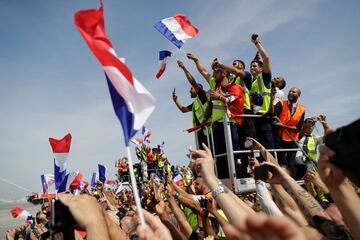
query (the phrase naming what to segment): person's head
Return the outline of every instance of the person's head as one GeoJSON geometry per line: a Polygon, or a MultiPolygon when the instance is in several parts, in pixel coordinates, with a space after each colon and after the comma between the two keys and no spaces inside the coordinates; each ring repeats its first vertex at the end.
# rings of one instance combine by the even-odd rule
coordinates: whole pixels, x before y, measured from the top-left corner
{"type": "Polygon", "coordinates": [[[251,63],[250,68],[251,74],[255,77],[262,73],[263,69],[263,62],[259,60],[253,60],[251,63]]]}
{"type": "Polygon", "coordinates": [[[324,235],[325,239],[344,239],[344,240],[348,239],[352,239],[351,235],[349,231],[344,225],[337,224],[336,222],[327,218],[320,216],[315,216],[312,218],[313,222],[312,226],[318,230],[318,231],[324,235]]]}
{"type": "MultiPolygon", "coordinates": [[[[197,95],[197,93],[193,86],[190,88],[190,92],[189,90],[191,98],[195,98],[197,95]]],[[[203,89],[203,86],[200,84],[198,84],[198,87],[201,89],[203,89]]],[[[154,150],[157,152],[157,149],[154,150]]]]}
{"type": "Polygon", "coordinates": [[[236,59],[235,59],[232,64],[232,66],[236,68],[241,70],[245,70],[245,64],[242,60],[236,59]]]}
{"type": "Polygon", "coordinates": [[[294,87],[290,88],[288,95],[288,98],[289,102],[294,103],[296,103],[301,94],[301,90],[297,87],[294,87]]]}
{"type": "Polygon", "coordinates": [[[310,117],[312,118],[307,118],[304,120],[304,124],[302,128],[305,135],[306,134],[311,134],[313,131],[315,127],[315,124],[316,122],[314,117],[310,117]]]}
{"type": "Polygon", "coordinates": [[[195,189],[195,193],[200,195],[208,193],[210,191],[208,187],[206,185],[202,177],[198,177],[192,182],[194,183],[192,183],[195,189]]]}
{"type": "Polygon", "coordinates": [[[274,86],[280,89],[284,89],[286,85],[286,82],[284,78],[282,77],[276,77],[272,79],[271,82],[274,86]]]}

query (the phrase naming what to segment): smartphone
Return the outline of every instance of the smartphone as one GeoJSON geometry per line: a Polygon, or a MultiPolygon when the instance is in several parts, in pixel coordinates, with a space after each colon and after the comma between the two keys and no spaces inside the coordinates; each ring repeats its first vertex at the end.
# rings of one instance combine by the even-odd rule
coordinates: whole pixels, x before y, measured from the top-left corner
{"type": "Polygon", "coordinates": [[[262,180],[264,181],[268,179],[268,172],[269,174],[268,166],[264,165],[256,167],[255,166],[254,172],[254,176],[255,180],[262,180]]]}
{"type": "Polygon", "coordinates": [[[50,231],[52,235],[61,232],[63,233],[64,239],[75,239],[74,236],[74,228],[76,223],[72,215],[67,207],[58,200],[52,199],[51,211],[50,218],[50,231]]]}
{"type": "Polygon", "coordinates": [[[208,209],[208,200],[204,198],[200,199],[199,198],[200,206],[200,207],[204,209],[208,209]]]}

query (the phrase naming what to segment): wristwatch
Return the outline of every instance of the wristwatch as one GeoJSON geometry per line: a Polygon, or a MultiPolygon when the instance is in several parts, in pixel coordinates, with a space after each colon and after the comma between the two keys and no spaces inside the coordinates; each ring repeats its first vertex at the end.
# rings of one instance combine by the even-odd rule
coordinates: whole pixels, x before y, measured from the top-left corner
{"type": "Polygon", "coordinates": [[[214,198],[220,194],[222,193],[226,193],[230,191],[229,190],[221,181],[214,190],[213,189],[211,193],[212,195],[213,199],[214,198]]]}

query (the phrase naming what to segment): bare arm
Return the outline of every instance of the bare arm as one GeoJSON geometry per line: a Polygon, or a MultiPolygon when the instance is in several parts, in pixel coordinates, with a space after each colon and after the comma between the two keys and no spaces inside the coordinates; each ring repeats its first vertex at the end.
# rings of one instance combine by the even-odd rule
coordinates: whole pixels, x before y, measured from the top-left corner
{"type": "Polygon", "coordinates": [[[199,72],[209,84],[210,75],[207,69],[206,68],[200,61],[193,53],[187,53],[187,57],[192,60],[193,60],[196,65],[197,68],[199,72]]]}
{"type": "Polygon", "coordinates": [[[187,239],[189,238],[192,232],[192,229],[185,215],[179,207],[176,202],[173,196],[171,196],[168,200],[170,207],[176,218],[178,223],[180,224],[182,233],[184,234],[187,239]]]}
{"type": "Polygon", "coordinates": [[[329,188],[331,196],[342,214],[346,224],[349,228],[355,240],[356,239],[360,239],[360,200],[352,187],[350,183],[343,173],[343,172],[330,162],[330,158],[335,156],[335,152],[333,152],[329,147],[322,146],[320,149],[319,168],[318,168],[320,177],[327,186],[329,188]]]}
{"type": "Polygon", "coordinates": [[[232,66],[226,65],[219,62],[218,63],[220,67],[220,68],[224,69],[228,72],[233,74],[241,78],[244,78],[245,77],[245,73],[244,70],[236,68],[232,66]]]}
{"type": "Polygon", "coordinates": [[[186,76],[188,81],[192,86],[195,90],[197,92],[199,91],[199,87],[197,83],[194,78],[188,70],[187,70],[182,61],[178,60],[177,63],[179,67],[183,70],[186,76]]]}
{"type": "Polygon", "coordinates": [[[184,106],[178,101],[178,97],[176,96],[175,89],[174,90],[172,94],[173,100],[179,110],[183,113],[189,112],[192,110],[190,110],[185,106],[184,106]]]}
{"type": "Polygon", "coordinates": [[[258,50],[260,54],[263,61],[263,72],[266,73],[271,73],[271,69],[270,60],[269,56],[265,49],[262,45],[260,41],[259,35],[255,40],[251,39],[255,46],[258,50]]]}

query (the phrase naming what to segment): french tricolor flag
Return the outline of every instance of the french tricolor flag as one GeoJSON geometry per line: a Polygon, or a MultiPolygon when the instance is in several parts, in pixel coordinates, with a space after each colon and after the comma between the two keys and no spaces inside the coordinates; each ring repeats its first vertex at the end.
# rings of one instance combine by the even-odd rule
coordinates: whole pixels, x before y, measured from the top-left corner
{"type": "Polygon", "coordinates": [[[170,51],[164,50],[162,51],[160,51],[159,54],[160,68],[157,74],[156,73],[156,78],[159,79],[162,75],[164,72],[166,68],[167,63],[170,58],[172,53],[170,51]]]}
{"type": "Polygon", "coordinates": [[[97,177],[97,173],[95,172],[93,172],[91,181],[90,185],[91,187],[95,187],[96,185],[97,179],[98,181],[97,177]]]}
{"type": "Polygon", "coordinates": [[[144,137],[144,141],[148,143],[150,143],[150,140],[149,139],[152,133],[144,126],[143,126],[142,130],[142,134],[144,137]]]}
{"type": "Polygon", "coordinates": [[[43,194],[48,193],[48,189],[50,185],[51,186],[55,181],[54,175],[52,174],[43,174],[42,176],[41,174],[41,179],[43,190],[43,194]]]}
{"type": "Polygon", "coordinates": [[[32,223],[29,221],[33,219],[33,217],[28,211],[18,207],[14,207],[16,208],[11,209],[11,211],[10,211],[13,218],[17,218],[18,217],[24,220],[28,223],[32,223]]]}
{"type": "Polygon", "coordinates": [[[182,186],[184,183],[183,177],[178,173],[177,173],[173,176],[173,180],[178,186],[182,186]]]}
{"type": "Polygon", "coordinates": [[[83,175],[79,172],[75,172],[75,171],[66,175],[58,190],[57,191],[58,193],[65,192],[69,190],[75,191],[80,185],[80,183],[82,180],[83,175]]]}
{"type": "Polygon", "coordinates": [[[186,40],[195,36],[198,34],[198,29],[194,26],[193,26],[189,20],[185,15],[181,14],[176,14],[175,16],[163,19],[155,24],[154,27],[163,35],[175,45],[179,48],[181,48],[183,44],[184,44],[186,40]]]}
{"type": "Polygon", "coordinates": [[[104,184],[107,178],[107,167],[104,165],[98,164],[99,181],[100,181],[104,184]]]}
{"type": "Polygon", "coordinates": [[[70,148],[72,137],[70,133],[63,138],[61,139],[48,138],[54,154],[54,167],[55,187],[57,191],[65,178],[66,176],[66,163],[70,149],[70,148]]]}
{"type": "Polygon", "coordinates": [[[77,12],[74,17],[75,25],[93,53],[103,67],[107,81],[114,109],[115,112],[121,123],[124,134],[126,147],[128,146],[131,138],[139,131],[153,111],[155,107],[155,100],[151,94],[135,79],[130,70],[116,55],[111,42],[106,35],[105,31],[103,13],[103,5],[101,1],[101,5],[99,9],[82,10],[77,12]]]}
{"type": "Polygon", "coordinates": [[[132,141],[135,145],[139,145],[143,144],[143,140],[139,137],[134,137],[136,138],[131,139],[131,143],[132,141]]]}

